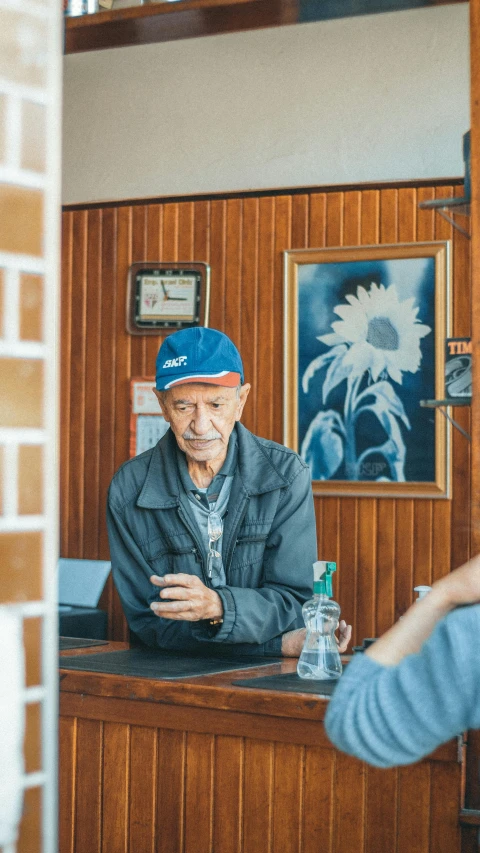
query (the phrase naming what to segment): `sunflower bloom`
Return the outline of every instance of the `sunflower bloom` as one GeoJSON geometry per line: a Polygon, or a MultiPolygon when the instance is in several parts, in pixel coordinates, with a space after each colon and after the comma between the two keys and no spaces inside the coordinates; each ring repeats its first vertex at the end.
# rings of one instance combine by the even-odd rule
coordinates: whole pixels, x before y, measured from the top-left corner
{"type": "Polygon", "coordinates": [[[431,328],[421,323],[417,318],[418,308],[414,307],[414,298],[399,301],[397,289],[394,283],[388,287],[372,283],[369,292],[364,287],[358,286],[356,296],[346,295],[347,305],[337,305],[333,312],[341,319],[332,323],[332,333],[320,336],[319,340],[331,347],[346,343],[347,349],[342,359],[344,367],[352,369],[350,375],[352,379],[369,371],[374,382],[388,374],[395,382],[402,384],[402,372],[416,373],[420,366],[421,356],[420,340],[431,332],[431,328]]]}

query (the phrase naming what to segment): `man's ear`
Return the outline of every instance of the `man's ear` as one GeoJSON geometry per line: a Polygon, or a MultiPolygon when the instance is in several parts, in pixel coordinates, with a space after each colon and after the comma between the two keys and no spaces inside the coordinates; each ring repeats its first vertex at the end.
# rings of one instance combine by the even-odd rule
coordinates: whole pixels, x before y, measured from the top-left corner
{"type": "Polygon", "coordinates": [[[155,388],[153,388],[154,393],[157,398],[163,416],[166,421],[170,423],[170,418],[168,412],[168,407],[166,404],[166,396],[167,396],[165,391],[160,391],[155,388]]]}
{"type": "Polygon", "coordinates": [[[240,389],[239,397],[235,419],[238,422],[241,418],[243,411],[251,386],[249,383],[245,383],[240,389]]]}

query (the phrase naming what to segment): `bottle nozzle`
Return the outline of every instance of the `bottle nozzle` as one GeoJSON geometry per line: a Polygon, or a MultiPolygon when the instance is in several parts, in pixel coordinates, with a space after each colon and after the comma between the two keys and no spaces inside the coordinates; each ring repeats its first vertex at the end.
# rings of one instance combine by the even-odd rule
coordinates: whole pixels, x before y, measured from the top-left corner
{"type": "Polygon", "coordinates": [[[431,589],[431,586],[425,585],[419,585],[414,588],[414,591],[417,592],[417,600],[420,600],[426,596],[431,589]]]}
{"type": "Polygon", "coordinates": [[[332,580],[331,576],[336,570],[336,562],[318,561],[313,564],[314,578],[314,594],[322,594],[332,597],[332,580]]]}

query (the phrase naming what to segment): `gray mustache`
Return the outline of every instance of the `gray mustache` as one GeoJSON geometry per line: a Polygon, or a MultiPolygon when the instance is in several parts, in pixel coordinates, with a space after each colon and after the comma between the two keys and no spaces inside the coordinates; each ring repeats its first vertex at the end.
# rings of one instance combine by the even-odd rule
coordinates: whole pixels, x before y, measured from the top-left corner
{"type": "Polygon", "coordinates": [[[200,436],[193,433],[189,430],[186,430],[182,436],[184,440],[199,441],[197,440],[208,441],[222,438],[221,437],[221,434],[214,430],[212,430],[205,434],[200,436]]]}

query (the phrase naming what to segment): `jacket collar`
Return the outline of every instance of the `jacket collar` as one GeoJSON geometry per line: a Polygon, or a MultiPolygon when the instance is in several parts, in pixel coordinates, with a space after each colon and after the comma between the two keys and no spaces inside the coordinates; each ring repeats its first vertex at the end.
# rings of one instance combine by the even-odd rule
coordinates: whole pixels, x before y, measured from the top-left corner
{"type": "MultiPolygon", "coordinates": [[[[180,480],[175,454],[177,445],[173,432],[169,429],[162,439],[157,443],[152,452],[145,481],[136,504],[142,508],[164,509],[178,506],[183,487],[180,480]]],[[[235,478],[239,477],[247,494],[262,494],[285,486],[289,483],[276,467],[260,441],[241,424],[237,423],[235,427],[238,444],[238,466],[235,478]]]]}

